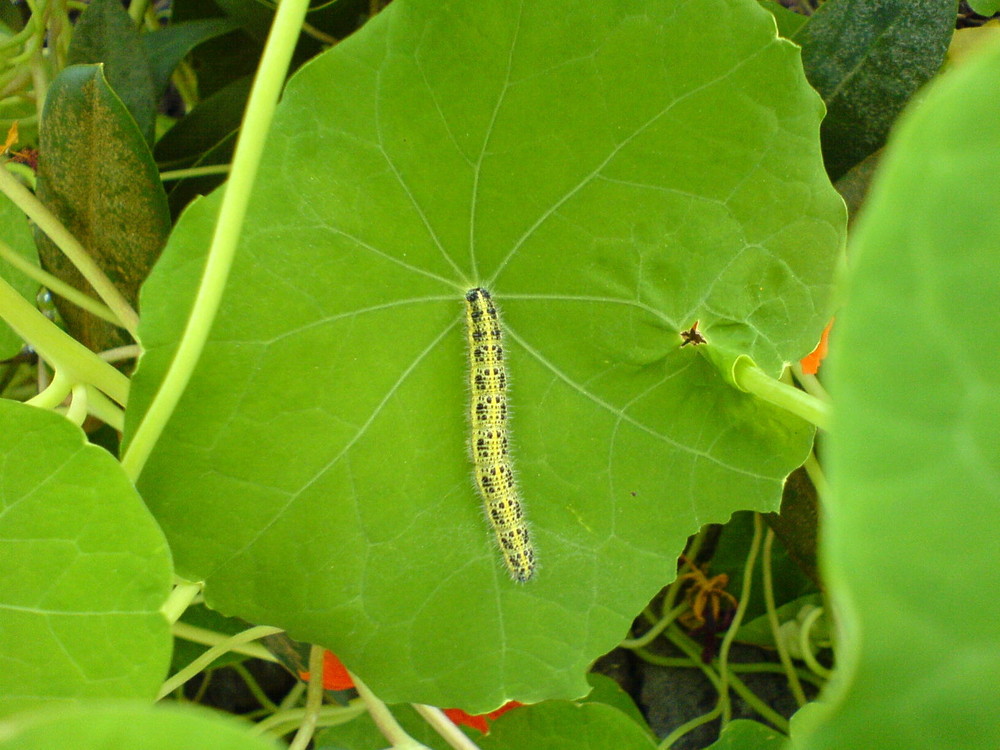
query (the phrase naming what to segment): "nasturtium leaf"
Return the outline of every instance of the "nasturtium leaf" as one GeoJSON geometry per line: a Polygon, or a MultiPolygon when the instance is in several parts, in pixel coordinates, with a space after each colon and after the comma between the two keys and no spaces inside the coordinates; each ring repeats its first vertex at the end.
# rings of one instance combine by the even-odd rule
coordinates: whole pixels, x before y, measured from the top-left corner
{"type": "Polygon", "coordinates": [[[768,726],[755,721],[740,719],[729,722],[722,730],[718,740],[705,750],[778,750],[786,745],[786,738],[783,734],[768,726]]]}
{"type": "Polygon", "coordinates": [[[796,744],[805,750],[856,747],[975,750],[1000,747],[1000,631],[986,609],[991,592],[1000,590],[997,541],[1000,530],[1000,293],[996,284],[1000,274],[1000,212],[975,210],[972,218],[961,208],[1000,193],[1000,89],[995,82],[1000,63],[1000,44],[943,76],[899,123],[858,226],[846,306],[839,314],[831,349],[830,385],[836,408],[828,453],[833,496],[827,507],[823,538],[826,575],[840,615],[837,681],[825,697],[828,710],[811,712],[814,732],[796,744]],[[976,146],[969,149],[969,133],[974,131],[976,146]]]}
{"type": "Polygon", "coordinates": [[[120,0],[91,0],[75,25],[72,39],[67,55],[67,65],[104,63],[103,71],[107,82],[121,99],[134,119],[147,143],[152,143],[157,100],[155,94],[151,63],[138,30],[120,0]]]}
{"type": "Polygon", "coordinates": [[[602,674],[592,673],[587,676],[588,682],[593,688],[585,698],[576,701],[580,703],[584,702],[593,703],[602,703],[613,707],[630,717],[640,726],[644,727],[651,733],[644,717],[632,698],[615,680],[602,674]]]}
{"type": "Polygon", "coordinates": [[[976,13],[985,16],[990,16],[996,13],[1000,12],[1000,0],[968,0],[969,7],[976,13]]]}
{"type": "MultiPolygon", "coordinates": [[[[147,145],[129,112],[104,78],[101,65],[74,65],[62,70],[49,87],[42,119],[37,194],[83,245],[128,300],[135,302],[140,284],[155,261],[171,228],[166,196],[147,145]]],[[[57,300],[57,305],[71,332],[88,347],[98,350],[128,342],[125,333],[69,303],[57,300]]],[[[94,293],[83,277],[49,238],[38,231],[36,237],[40,256],[46,268],[75,287],[94,293]]]]}
{"type": "Polygon", "coordinates": [[[164,537],[115,459],[103,449],[88,444],[82,432],[60,415],[12,401],[0,400],[0,655],[0,711],[2,715],[47,704],[101,697],[152,699],[165,676],[170,657],[170,627],[160,610],[170,590],[171,561],[164,537]]]}
{"type": "Polygon", "coordinates": [[[536,747],[551,750],[606,750],[611,747],[620,750],[651,750],[657,747],[647,729],[614,707],[599,703],[578,703],[567,701],[548,701],[537,705],[519,708],[504,714],[493,723],[488,735],[476,742],[482,750],[506,750],[510,748],[536,747]]]}
{"type": "Polygon", "coordinates": [[[157,144],[154,152],[158,163],[173,167],[190,164],[233,133],[240,125],[252,81],[250,76],[234,81],[203,101],[167,132],[157,144]]]}
{"type": "MultiPolygon", "coordinates": [[[[4,195],[0,193],[0,240],[14,253],[34,265],[38,264],[37,254],[28,221],[23,212],[18,208],[4,195]]],[[[0,257],[0,276],[26,298],[33,301],[37,294],[40,285],[22,272],[0,257]]],[[[24,342],[3,320],[0,315],[0,360],[14,356],[23,348],[24,342]]]]}
{"type": "Polygon", "coordinates": [[[954,27],[956,12],[955,0],[836,0],[823,4],[795,36],[795,41],[803,47],[802,57],[808,79],[824,98],[828,111],[822,125],[823,150],[829,173],[835,179],[883,145],[890,127],[916,90],[935,74],[943,62],[954,27]]]}
{"type": "Polygon", "coordinates": [[[159,95],[166,89],[173,71],[185,56],[200,43],[231,31],[237,27],[235,23],[226,19],[206,18],[171,25],[141,36],[150,63],[154,91],[159,95]]]}
{"type": "Polygon", "coordinates": [[[786,38],[794,39],[798,32],[808,22],[809,17],[803,14],[795,12],[785,7],[775,0],[758,0],[758,2],[774,16],[779,33],[786,38]]]}
{"type": "Polygon", "coordinates": [[[218,712],[212,712],[199,707],[171,705],[153,706],[136,702],[123,702],[116,704],[90,704],[74,709],[55,709],[16,716],[0,724],[0,750],[64,750],[68,747],[78,750],[177,750],[181,748],[210,748],[214,750],[279,750],[283,744],[250,734],[250,725],[218,712]]]}
{"type": "MultiPolygon", "coordinates": [[[[811,350],[827,320],[831,280],[843,239],[844,209],[822,170],[817,136],[822,105],[801,74],[797,48],[778,37],[767,11],[745,0],[679,6],[652,0],[536,3],[404,0],[395,2],[354,36],[306,65],[289,83],[273,126],[227,293],[200,365],[140,479],[143,494],[167,532],[183,575],[206,582],[207,604],[250,621],[281,625],[294,638],[329,646],[387,702],[414,701],[484,713],[512,698],[527,702],[586,693],[585,668],[622,638],[636,612],[674,575],[676,555],[691,532],[740,508],[776,509],[785,476],[807,456],[814,431],[805,423],[732,388],[695,345],[682,348],[679,334],[698,319],[711,345],[746,352],[773,375],[811,350]],[[490,288],[503,316],[512,407],[511,442],[539,560],[537,580],[515,586],[503,569],[470,475],[464,293],[478,284],[490,288]]],[[[180,336],[220,202],[218,193],[189,207],[142,295],[144,357],[132,391],[127,432],[140,420],[180,336]]]]}

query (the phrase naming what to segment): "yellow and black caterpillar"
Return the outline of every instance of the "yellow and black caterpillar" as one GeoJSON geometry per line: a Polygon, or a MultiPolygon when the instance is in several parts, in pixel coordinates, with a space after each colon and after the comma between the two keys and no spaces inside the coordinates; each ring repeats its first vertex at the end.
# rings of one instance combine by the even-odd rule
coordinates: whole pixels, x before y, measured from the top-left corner
{"type": "Polygon", "coordinates": [[[476,480],[489,521],[493,528],[508,570],[515,581],[525,582],[531,579],[535,571],[534,551],[515,482],[509,448],[508,432],[507,383],[501,328],[496,308],[488,291],[482,288],[473,288],[466,293],[471,395],[471,448],[476,480]]]}

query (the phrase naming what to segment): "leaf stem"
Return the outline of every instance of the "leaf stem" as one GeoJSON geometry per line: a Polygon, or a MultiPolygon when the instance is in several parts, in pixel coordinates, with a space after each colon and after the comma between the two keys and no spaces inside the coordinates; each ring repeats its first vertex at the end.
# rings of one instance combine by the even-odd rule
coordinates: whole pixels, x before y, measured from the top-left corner
{"type": "Polygon", "coordinates": [[[305,712],[293,739],[287,750],[305,750],[314,735],[319,711],[323,701],[323,668],[324,650],[321,646],[312,645],[310,650],[309,663],[310,680],[308,685],[305,712]]]}
{"type": "MultiPolygon", "coordinates": [[[[192,625],[177,620],[172,627],[172,633],[175,637],[203,645],[210,646],[216,646],[229,640],[229,635],[192,625]]],[[[257,643],[249,643],[242,645],[230,645],[229,651],[265,661],[278,662],[279,660],[264,647],[257,643]]]]}
{"type": "Polygon", "coordinates": [[[115,314],[107,306],[72,286],[28,260],[16,252],[4,242],[0,240],[0,258],[21,272],[26,276],[44,286],[52,293],[61,297],[99,318],[117,326],[122,326],[121,322],[115,314]]]}
{"type": "Polygon", "coordinates": [[[803,706],[807,701],[781,633],[774,596],[771,557],[775,535],[773,529],[768,529],[765,537],[762,562],[763,588],[767,617],[775,643],[779,659],[784,669],[790,690],[799,707],[803,706]]]}
{"type": "Polygon", "coordinates": [[[251,193],[263,153],[265,141],[302,23],[309,5],[309,0],[282,0],[278,7],[246,108],[244,119],[234,156],[231,175],[226,187],[203,274],[188,320],[172,361],[122,460],[126,475],[136,481],[183,393],[202,354],[229,276],[251,193]]]}
{"type": "Polygon", "coordinates": [[[828,430],[830,408],[828,404],[801,390],[770,377],[747,358],[742,357],[737,359],[733,369],[733,378],[739,388],[799,416],[809,422],[824,430],[828,430]]]}
{"type": "Polygon", "coordinates": [[[73,385],[72,392],[72,397],[68,408],[65,415],[69,421],[78,426],[82,426],[87,416],[88,410],[88,403],[86,385],[80,383],[73,385]]]}
{"type": "Polygon", "coordinates": [[[116,316],[116,324],[121,325],[135,338],[138,325],[138,315],[121,293],[100,268],[78,240],[71,234],[57,217],[32,193],[0,164],[0,188],[60,249],[79,271],[116,316]]]}
{"type": "Polygon", "coordinates": [[[218,165],[209,165],[198,167],[192,167],[184,169],[172,170],[165,171],[160,173],[160,178],[163,182],[201,176],[224,174],[229,174],[231,167],[228,163],[218,165]]]}
{"type": "Polygon", "coordinates": [[[732,621],[721,642],[718,656],[720,685],[720,702],[723,706],[722,721],[723,728],[729,721],[731,713],[731,705],[728,694],[730,679],[728,663],[729,650],[742,621],[748,605],[751,593],[753,570],[761,543],[763,522],[759,513],[754,513],[754,531],[747,557],[743,574],[742,588],[738,605],[732,621]]]}
{"type": "Polygon", "coordinates": [[[360,696],[367,706],[369,714],[383,736],[398,750],[429,750],[426,746],[418,742],[408,735],[392,715],[387,706],[353,673],[349,671],[350,676],[360,696]]]}
{"type": "Polygon", "coordinates": [[[453,723],[440,709],[429,705],[415,703],[411,705],[451,747],[457,750],[481,750],[478,746],[453,723]]]}
{"type": "Polygon", "coordinates": [[[817,607],[804,617],[800,627],[800,649],[805,663],[813,673],[821,678],[829,680],[833,672],[820,664],[816,659],[812,652],[810,640],[810,633],[817,620],[824,614],[825,610],[821,607],[817,607]]]}
{"type": "Polygon", "coordinates": [[[177,622],[193,601],[202,591],[202,586],[197,583],[183,583],[174,587],[162,608],[163,613],[172,624],[177,622]]]}
{"type": "Polygon", "coordinates": [[[71,386],[81,382],[97,387],[120,404],[126,406],[130,382],[122,373],[61,330],[0,277],[0,315],[12,329],[33,347],[40,357],[50,363],[58,373],[62,375],[71,386]]]}
{"type": "Polygon", "coordinates": [[[256,626],[248,629],[227,639],[221,643],[207,650],[164,682],[157,696],[157,700],[161,700],[211,664],[216,659],[228,652],[235,646],[250,642],[266,636],[282,632],[281,628],[262,626],[256,626]]]}

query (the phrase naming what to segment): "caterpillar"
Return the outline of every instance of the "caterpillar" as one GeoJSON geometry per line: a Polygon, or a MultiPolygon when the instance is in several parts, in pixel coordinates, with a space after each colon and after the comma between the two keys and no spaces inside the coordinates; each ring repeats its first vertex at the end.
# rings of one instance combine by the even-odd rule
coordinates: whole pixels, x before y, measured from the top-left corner
{"type": "Polygon", "coordinates": [[[523,583],[531,579],[535,571],[535,555],[514,477],[508,437],[507,379],[502,340],[502,332],[496,307],[488,291],[477,286],[466,293],[471,396],[470,405],[471,432],[470,443],[476,481],[488,519],[497,538],[507,569],[514,580],[523,583]]]}

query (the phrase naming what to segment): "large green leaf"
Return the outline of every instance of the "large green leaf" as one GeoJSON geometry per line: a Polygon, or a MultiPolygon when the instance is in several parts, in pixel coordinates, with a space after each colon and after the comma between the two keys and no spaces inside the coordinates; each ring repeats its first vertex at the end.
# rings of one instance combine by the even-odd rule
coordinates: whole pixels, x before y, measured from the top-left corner
{"type": "MultiPolygon", "coordinates": [[[[812,428],[731,388],[695,346],[681,348],[680,332],[699,319],[712,347],[747,352],[772,373],[811,350],[827,317],[832,272],[842,240],[845,210],[823,174],[817,139],[821,102],[803,80],[796,47],[776,38],[773,20],[756,3],[736,0],[678,7],[657,2],[532,3],[397,1],[355,36],[305,66],[289,85],[276,118],[228,292],[199,370],[140,479],[143,494],[167,531],[183,575],[206,580],[208,604],[247,620],[282,625],[297,639],[327,645],[388,701],[415,700],[482,713],[510,698],[530,701],[585,693],[584,669],[623,636],[636,612],[674,575],[676,555],[691,532],[740,508],[776,509],[785,475],[808,455],[812,428]],[[541,567],[535,581],[517,586],[505,575],[470,479],[463,293],[479,283],[490,287],[504,315],[513,407],[512,441],[541,567]]],[[[143,358],[127,416],[131,432],[149,401],[180,334],[217,211],[218,194],[188,209],[143,293],[143,358]]]]}
{"type": "Polygon", "coordinates": [[[936,73],[942,64],[955,25],[956,3],[952,0],[830,0],[823,4],[795,36],[795,41],[803,46],[803,61],[809,81],[822,95],[829,111],[822,128],[824,154],[831,177],[836,178],[882,146],[890,127],[916,90],[936,73]]]}
{"type": "MultiPolygon", "coordinates": [[[[145,141],[121,100],[107,84],[100,65],[72,65],[61,72],[49,87],[42,121],[37,192],[40,199],[60,218],[130,301],[135,301],[140,286],[170,231],[170,218],[164,191],[145,141]]],[[[73,335],[93,349],[107,348],[127,341],[125,334],[69,303],[56,302],[73,335]]],[[[75,286],[92,292],[84,279],[49,238],[37,232],[38,249],[44,265],[56,275],[75,286]]]]}
{"type": "Polygon", "coordinates": [[[979,205],[1000,193],[1000,45],[940,80],[902,122],[888,149],[881,173],[859,223],[847,306],[837,317],[830,375],[837,411],[829,448],[831,479],[835,489],[824,529],[826,572],[842,621],[837,684],[827,696],[827,721],[798,746],[810,749],[855,747],[974,750],[1000,747],[1000,632],[988,611],[990,594],[1000,589],[997,539],[1000,534],[1000,302],[1000,212],[979,210],[971,220],[961,206],[979,205]],[[976,132],[976,148],[969,149],[967,133],[976,132]]]}
{"type": "Polygon", "coordinates": [[[188,706],[152,706],[124,701],[116,705],[89,705],[76,709],[62,709],[18,716],[0,724],[0,750],[64,750],[68,747],[78,750],[177,750],[181,748],[211,748],[215,750],[277,750],[284,745],[250,734],[248,725],[222,714],[188,706]]]}
{"type": "Polygon", "coordinates": [[[0,715],[49,703],[96,697],[131,697],[152,699],[165,676],[170,657],[170,625],[160,610],[170,590],[170,555],[162,534],[114,458],[101,448],[87,444],[81,431],[57,414],[7,400],[0,400],[0,603],[0,715]]]}

